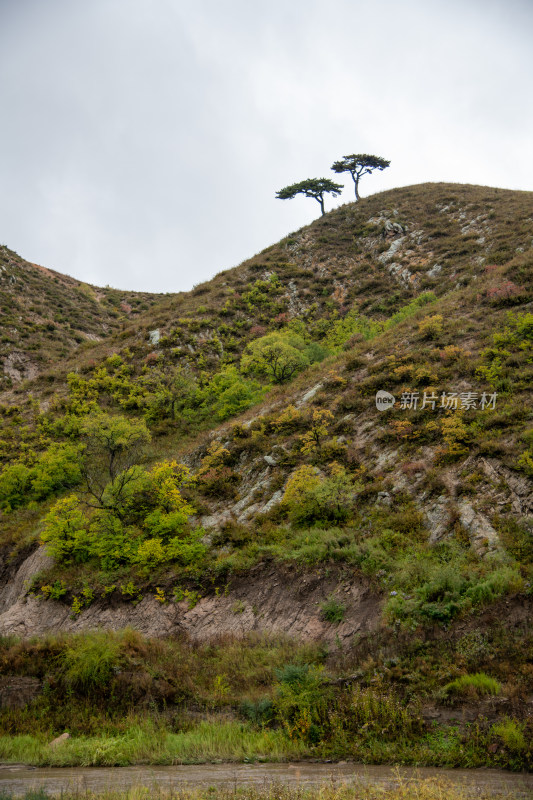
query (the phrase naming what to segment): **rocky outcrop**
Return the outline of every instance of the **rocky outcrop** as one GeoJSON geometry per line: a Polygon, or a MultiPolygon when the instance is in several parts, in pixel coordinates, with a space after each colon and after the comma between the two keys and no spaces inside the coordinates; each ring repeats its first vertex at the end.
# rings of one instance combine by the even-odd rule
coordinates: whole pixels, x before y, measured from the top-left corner
{"type": "Polygon", "coordinates": [[[35,550],[17,566],[16,562],[10,570],[10,564],[3,564],[2,585],[0,589],[0,615],[12,606],[20,597],[24,596],[31,580],[35,575],[51,566],[53,561],[46,553],[45,548],[41,546],[35,550]]]}
{"type": "Polygon", "coordinates": [[[476,511],[468,501],[463,500],[458,503],[458,510],[461,523],[468,533],[472,547],[478,556],[482,557],[488,553],[494,552],[499,549],[500,545],[499,536],[486,517],[482,514],[476,511]]]}

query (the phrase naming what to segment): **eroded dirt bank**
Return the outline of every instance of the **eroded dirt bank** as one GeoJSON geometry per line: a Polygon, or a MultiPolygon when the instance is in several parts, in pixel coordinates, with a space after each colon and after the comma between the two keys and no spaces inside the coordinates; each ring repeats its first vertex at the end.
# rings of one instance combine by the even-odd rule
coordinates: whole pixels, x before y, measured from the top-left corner
{"type": "Polygon", "coordinates": [[[152,591],[148,592],[136,603],[113,596],[93,601],[91,605],[74,616],[68,604],[27,595],[28,581],[44,567],[49,560],[41,547],[26,558],[4,578],[0,591],[0,634],[26,637],[61,631],[75,632],[98,628],[117,630],[129,626],[148,636],[155,637],[186,633],[194,640],[205,640],[225,634],[243,636],[253,631],[287,635],[299,640],[349,641],[355,634],[375,630],[380,620],[381,598],[349,568],[307,569],[270,563],[259,564],[247,573],[239,574],[230,579],[224,592],[211,589],[190,609],[188,600],[160,602],[152,591]],[[333,624],[324,619],[320,604],[328,597],[334,597],[344,608],[344,619],[339,623],[333,624]]]}

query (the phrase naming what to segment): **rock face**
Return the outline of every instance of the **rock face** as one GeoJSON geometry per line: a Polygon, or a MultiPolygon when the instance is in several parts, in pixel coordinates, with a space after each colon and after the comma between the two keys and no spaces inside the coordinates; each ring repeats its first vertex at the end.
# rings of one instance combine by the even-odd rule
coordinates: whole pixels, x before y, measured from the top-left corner
{"type": "Polygon", "coordinates": [[[464,500],[458,504],[458,509],[461,523],[468,533],[472,547],[475,551],[477,555],[481,557],[487,553],[496,551],[500,546],[499,536],[486,517],[482,514],[476,511],[468,501],[464,500]]]}
{"type": "Polygon", "coordinates": [[[433,545],[440,541],[449,532],[450,514],[449,501],[442,495],[437,498],[435,503],[426,513],[430,534],[429,539],[429,543],[433,545]]]}
{"type": "Polygon", "coordinates": [[[147,595],[136,605],[122,601],[114,604],[99,600],[73,618],[68,606],[59,602],[21,595],[0,615],[0,635],[12,634],[24,638],[56,631],[76,632],[92,629],[118,630],[130,626],[149,636],[187,634],[194,640],[206,640],[226,634],[242,636],[254,631],[289,636],[302,640],[348,641],[357,633],[374,629],[379,623],[381,602],[380,597],[358,578],[352,578],[348,570],[333,572],[326,578],[323,573],[304,571],[298,568],[260,564],[245,576],[235,578],[227,593],[212,593],[202,598],[190,609],[187,601],[162,603],[152,595],[147,595]],[[345,608],[344,620],[339,624],[328,623],[321,615],[321,602],[334,594],[345,608]]]}
{"type": "Polygon", "coordinates": [[[52,560],[46,553],[45,548],[41,546],[28,556],[15,570],[14,575],[9,573],[9,565],[2,565],[7,573],[3,578],[2,585],[0,589],[0,615],[8,609],[22,596],[26,595],[26,589],[34,575],[43,570],[51,566],[52,560]]]}

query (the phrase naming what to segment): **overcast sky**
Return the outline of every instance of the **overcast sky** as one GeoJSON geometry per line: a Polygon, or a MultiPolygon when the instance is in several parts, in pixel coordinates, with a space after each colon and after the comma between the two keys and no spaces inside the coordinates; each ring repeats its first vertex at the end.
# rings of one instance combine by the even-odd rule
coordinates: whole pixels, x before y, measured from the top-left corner
{"type": "MultiPolygon", "coordinates": [[[[360,194],[427,181],[452,181],[533,190],[533,0],[211,0],[0,0],[0,240],[26,258],[94,284],[153,291],[180,291],[235,265],[318,216],[320,207],[312,199],[276,200],[275,191],[308,177],[338,178],[329,167],[344,154],[369,152],[391,160],[391,168],[363,179],[360,194]]],[[[348,175],[343,196],[325,207],[353,200],[353,185],[348,175]]]]}

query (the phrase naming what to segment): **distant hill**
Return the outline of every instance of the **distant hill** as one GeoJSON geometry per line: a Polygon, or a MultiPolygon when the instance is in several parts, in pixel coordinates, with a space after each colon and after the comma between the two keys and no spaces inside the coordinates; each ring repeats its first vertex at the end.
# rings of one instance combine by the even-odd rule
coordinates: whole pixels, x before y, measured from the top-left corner
{"type": "Polygon", "coordinates": [[[3,369],[3,379],[0,383],[0,391],[27,378],[33,378],[46,368],[71,355],[82,343],[98,341],[108,337],[161,299],[162,295],[121,291],[110,288],[97,288],[47,268],[28,262],[3,245],[0,249],[0,323],[1,337],[0,364],[3,369]]]}

